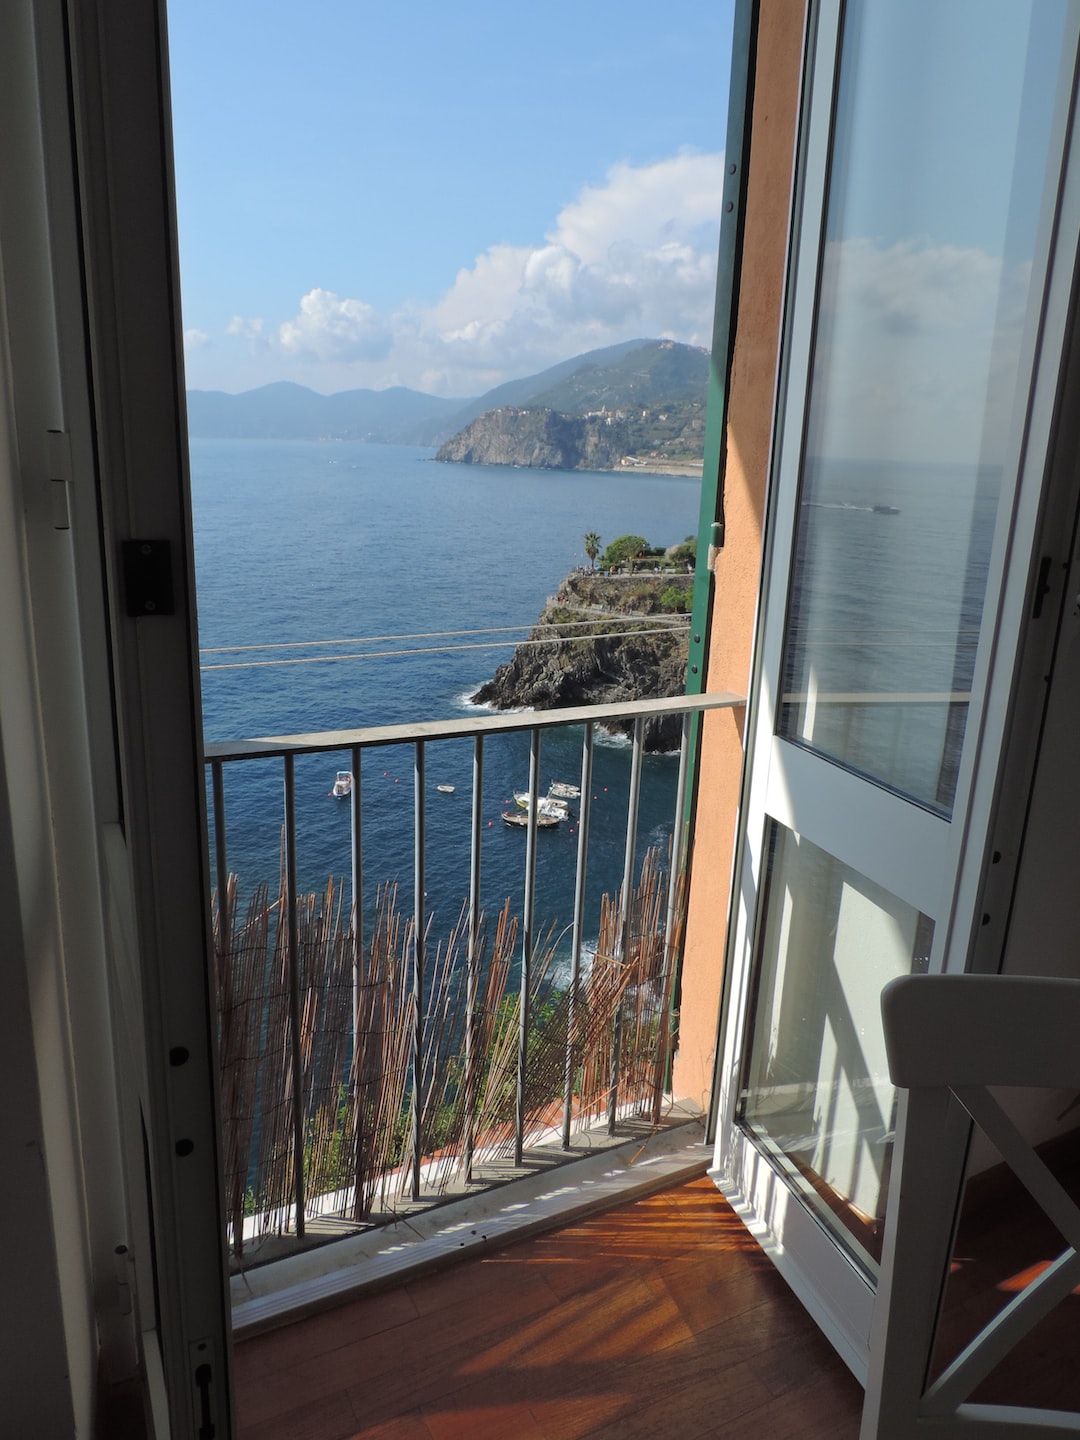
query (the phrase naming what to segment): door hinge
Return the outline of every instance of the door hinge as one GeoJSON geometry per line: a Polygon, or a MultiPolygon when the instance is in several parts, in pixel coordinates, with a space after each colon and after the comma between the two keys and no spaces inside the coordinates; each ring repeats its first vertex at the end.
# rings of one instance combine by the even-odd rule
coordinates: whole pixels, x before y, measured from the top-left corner
{"type": "Polygon", "coordinates": [[[1037,620],[1041,617],[1044,599],[1050,592],[1049,576],[1052,560],[1049,555],[1041,557],[1034,597],[1031,619],[1037,620]]]}
{"type": "Polygon", "coordinates": [[[191,1345],[191,1361],[192,1405],[194,1421],[198,1428],[193,1432],[197,1440],[216,1440],[219,1436],[217,1391],[213,1361],[213,1348],[208,1340],[200,1340],[191,1345]]]}
{"type": "Polygon", "coordinates": [[[46,475],[49,481],[53,529],[70,530],[70,510],[69,487],[72,479],[70,437],[68,433],[60,430],[47,430],[46,435],[46,475]]]}
{"type": "Polygon", "coordinates": [[[171,615],[175,614],[170,544],[169,540],[126,540],[122,542],[125,612],[131,618],[171,615]]]}

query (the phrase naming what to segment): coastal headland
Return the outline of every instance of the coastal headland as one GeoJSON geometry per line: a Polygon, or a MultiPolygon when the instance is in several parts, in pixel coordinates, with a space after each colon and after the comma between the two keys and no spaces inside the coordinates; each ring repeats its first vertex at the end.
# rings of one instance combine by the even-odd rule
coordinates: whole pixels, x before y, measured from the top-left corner
{"type": "Polygon", "coordinates": [[[539,469],[607,471],[644,471],[701,478],[701,458],[685,454],[692,443],[679,428],[678,439],[682,455],[666,453],[649,443],[657,438],[649,432],[648,411],[630,420],[622,410],[611,414],[575,416],[548,409],[504,407],[483,413],[439,448],[435,460],[454,463],[515,466],[539,469]]]}
{"type": "MultiPolygon", "coordinates": [[[[693,575],[684,572],[630,573],[606,576],[588,570],[569,574],[545,606],[525,644],[470,698],[501,709],[533,708],[541,710],[684,694],[693,575]]],[[[677,717],[656,717],[645,723],[644,749],[660,753],[679,747],[682,721],[677,717]]],[[[614,722],[609,728],[618,733],[631,734],[632,722],[614,722]]]]}

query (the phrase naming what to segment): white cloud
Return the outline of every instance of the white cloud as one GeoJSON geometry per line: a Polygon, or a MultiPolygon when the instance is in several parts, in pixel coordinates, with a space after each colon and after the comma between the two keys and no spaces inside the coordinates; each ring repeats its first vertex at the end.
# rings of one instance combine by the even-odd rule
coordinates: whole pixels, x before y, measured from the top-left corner
{"type": "Polygon", "coordinates": [[[629,246],[646,253],[674,243],[715,244],[723,183],[724,155],[684,153],[649,166],[636,167],[622,162],[610,168],[604,186],[586,186],[578,198],[561,211],[552,240],[578,256],[587,265],[606,265],[613,246],[629,246]]]}
{"type": "Polygon", "coordinates": [[[209,334],[205,331],[191,326],[183,331],[183,344],[185,353],[192,353],[206,346],[210,340],[209,334]]]}
{"type": "Polygon", "coordinates": [[[225,333],[249,346],[249,360],[235,367],[251,384],[256,360],[260,380],[290,377],[324,390],[403,384],[443,394],[475,395],[506,379],[532,372],[587,350],[633,338],[666,337],[704,346],[710,344],[717,241],[723,179],[723,155],[685,153],[648,165],[616,164],[602,183],[588,185],[556,215],[548,232],[533,245],[494,244],[456,275],[436,304],[382,313],[363,300],[316,286],[301,298],[296,315],[276,324],[234,316],[225,333]]]}
{"type": "Polygon", "coordinates": [[[369,305],[359,299],[341,299],[333,292],[316,287],[301,298],[299,314],[279,327],[278,337],[283,351],[319,360],[358,361],[381,360],[389,354],[392,342],[391,326],[369,305]]]}
{"type": "Polygon", "coordinates": [[[529,247],[493,246],[458,277],[440,301],[423,318],[422,337],[432,353],[442,348],[451,366],[495,366],[506,374],[525,373],[581,351],[631,338],[662,336],[704,346],[710,343],[717,241],[723,179],[723,156],[683,154],[648,166],[615,165],[601,186],[588,186],[560,212],[542,244],[529,247]]]}
{"type": "Polygon", "coordinates": [[[226,334],[245,340],[254,345],[264,342],[263,327],[263,320],[259,318],[247,318],[234,314],[226,327],[226,334]]]}

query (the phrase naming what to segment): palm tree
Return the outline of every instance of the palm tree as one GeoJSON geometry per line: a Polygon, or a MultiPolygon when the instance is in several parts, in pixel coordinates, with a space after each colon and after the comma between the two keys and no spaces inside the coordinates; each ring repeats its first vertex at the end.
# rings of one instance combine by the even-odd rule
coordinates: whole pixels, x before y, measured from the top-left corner
{"type": "Polygon", "coordinates": [[[585,534],[583,547],[584,551],[590,562],[591,567],[595,572],[595,561],[601,547],[601,543],[600,536],[595,532],[591,531],[585,534]]]}

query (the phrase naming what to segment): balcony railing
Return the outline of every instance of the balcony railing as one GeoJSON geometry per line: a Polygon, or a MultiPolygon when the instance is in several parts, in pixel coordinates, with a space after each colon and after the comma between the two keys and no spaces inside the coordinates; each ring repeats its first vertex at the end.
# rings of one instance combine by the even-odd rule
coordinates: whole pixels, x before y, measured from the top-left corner
{"type": "Polygon", "coordinates": [[[672,1003],[681,937],[686,850],[689,737],[693,715],[745,703],[731,693],[208,744],[216,886],[214,922],[228,1225],[237,1256],[254,1237],[277,1232],[301,1241],[313,1223],[331,1213],[356,1226],[404,1204],[481,1181],[496,1159],[521,1167],[527,1147],[542,1140],[571,1155],[574,1135],[599,1122],[613,1135],[621,1119],[633,1113],[660,1123],[672,1043],[672,1003]],[[434,944],[427,910],[429,747],[462,738],[473,740],[469,891],[456,927],[434,944]],[[562,932],[538,933],[536,884],[542,736],[568,726],[582,729],[572,920],[562,932]],[[347,754],[351,779],[351,904],[344,918],[340,888],[330,880],[324,896],[299,893],[295,760],[299,755],[347,754]],[[520,914],[506,901],[490,926],[483,908],[485,742],[504,734],[528,735],[529,769],[520,914]],[[225,768],[270,758],[281,762],[281,884],[276,897],[261,886],[241,912],[237,877],[230,873],[225,768]],[[594,954],[587,947],[586,885],[593,804],[594,727],[612,721],[633,722],[623,857],[619,887],[601,901],[594,954]],[[413,749],[412,904],[401,903],[394,877],[369,875],[364,856],[364,753],[401,744],[413,749]],[[682,739],[666,856],[650,850],[637,866],[644,724],[651,716],[682,716],[682,739]]]}

